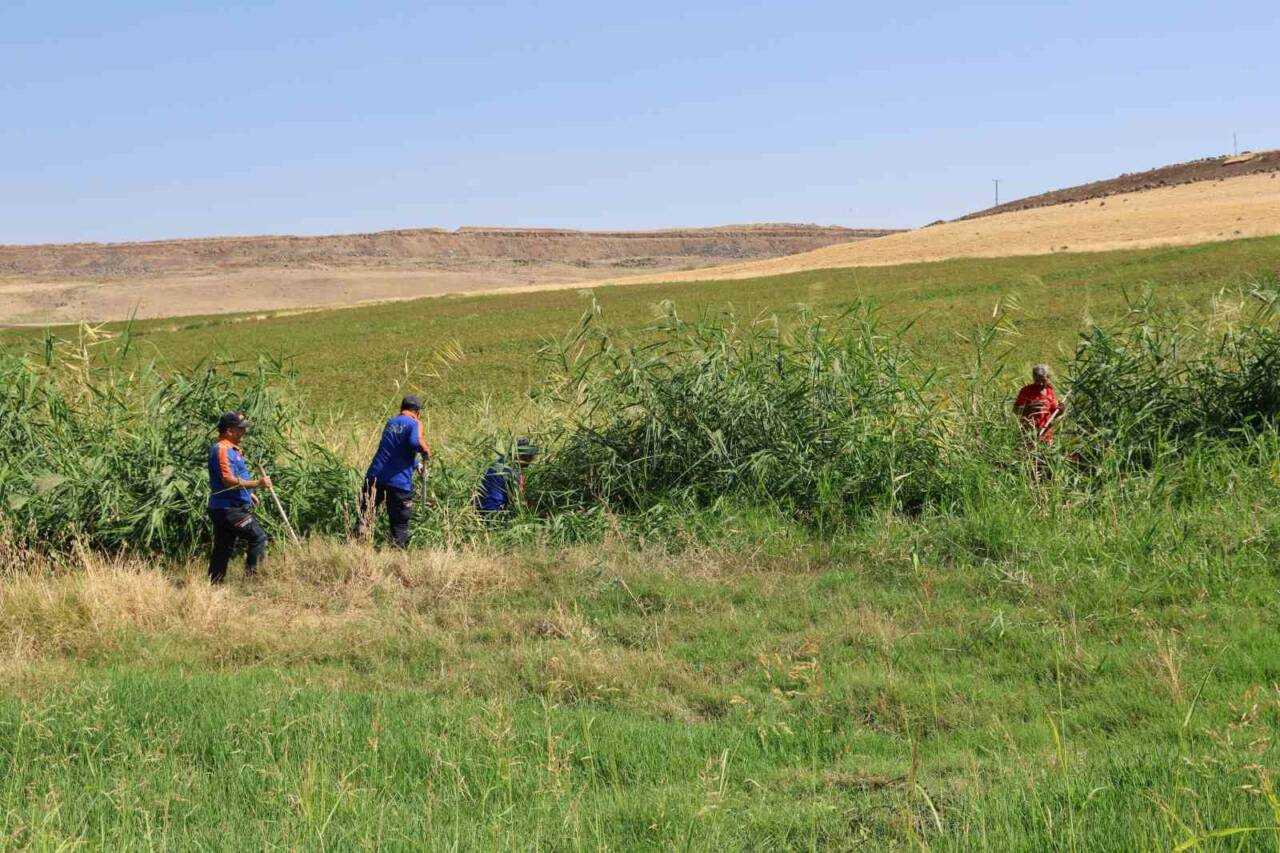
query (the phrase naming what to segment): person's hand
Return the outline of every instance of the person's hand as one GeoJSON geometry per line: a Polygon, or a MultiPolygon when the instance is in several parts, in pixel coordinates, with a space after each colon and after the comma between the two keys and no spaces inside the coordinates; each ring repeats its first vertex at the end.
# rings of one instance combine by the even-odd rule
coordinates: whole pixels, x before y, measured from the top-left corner
{"type": "Polygon", "coordinates": [[[272,482],[270,477],[264,474],[259,481],[259,487],[264,488],[270,489],[272,486],[272,482]]]}

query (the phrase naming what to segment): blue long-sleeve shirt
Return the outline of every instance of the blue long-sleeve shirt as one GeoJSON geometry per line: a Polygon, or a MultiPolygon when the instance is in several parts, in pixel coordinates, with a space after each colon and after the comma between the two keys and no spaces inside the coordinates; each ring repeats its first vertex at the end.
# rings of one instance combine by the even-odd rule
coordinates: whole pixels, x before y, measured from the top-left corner
{"type": "Polygon", "coordinates": [[[382,485],[410,492],[413,487],[412,481],[418,455],[429,457],[431,450],[425,439],[418,416],[410,411],[404,411],[390,419],[385,426],[378,448],[366,473],[366,479],[371,479],[382,485]]]}

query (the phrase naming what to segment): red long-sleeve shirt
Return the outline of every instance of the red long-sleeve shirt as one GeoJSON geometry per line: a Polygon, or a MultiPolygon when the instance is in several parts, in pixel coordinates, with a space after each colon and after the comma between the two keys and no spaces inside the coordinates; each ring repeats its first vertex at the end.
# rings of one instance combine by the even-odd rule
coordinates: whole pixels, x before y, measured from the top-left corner
{"type": "Polygon", "coordinates": [[[1032,383],[1023,387],[1019,392],[1014,404],[1015,410],[1019,412],[1024,424],[1046,443],[1053,441],[1052,424],[1055,416],[1061,409],[1052,384],[1039,385],[1032,383]],[[1038,409],[1024,411],[1023,407],[1040,402],[1038,409]]]}

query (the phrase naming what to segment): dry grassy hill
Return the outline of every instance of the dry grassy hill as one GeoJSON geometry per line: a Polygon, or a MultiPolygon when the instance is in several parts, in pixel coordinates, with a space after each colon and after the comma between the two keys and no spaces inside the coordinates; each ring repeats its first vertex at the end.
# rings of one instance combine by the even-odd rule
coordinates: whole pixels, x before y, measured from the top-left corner
{"type": "Polygon", "coordinates": [[[890,265],[968,257],[999,257],[1194,244],[1219,240],[1280,234],[1280,182],[1275,171],[1145,190],[959,220],[887,236],[874,241],[834,245],[788,257],[740,263],[681,273],[626,278],[625,283],[751,278],[817,269],[890,265]]]}
{"type": "Polygon", "coordinates": [[[1109,197],[1115,195],[1206,181],[1213,181],[1253,174],[1280,172],[1280,150],[1258,152],[1245,152],[1239,155],[1208,158],[1160,167],[1138,173],[1127,173],[1115,178],[1103,180],[1014,200],[1001,205],[966,215],[963,219],[972,219],[1001,213],[1109,197]]]}
{"type": "Polygon", "coordinates": [[[749,278],[815,269],[889,265],[967,257],[998,257],[1189,244],[1280,233],[1280,150],[1183,163],[1034,196],[948,222],[906,232],[781,224],[641,232],[597,232],[506,228],[420,229],[321,237],[266,236],[112,244],[0,246],[0,323],[37,323],[167,316],[330,307],[444,294],[574,287],[600,283],[636,283],[749,278]]]}
{"type": "Polygon", "coordinates": [[[735,260],[778,256],[894,233],[890,231],[788,224],[761,224],[715,228],[633,232],[585,232],[568,230],[484,228],[402,230],[367,234],[316,237],[262,236],[108,244],[0,246],[0,322],[59,322],[124,318],[135,310],[143,317],[329,306],[459,292],[542,285],[575,286],[633,270],[678,271],[735,260]]]}

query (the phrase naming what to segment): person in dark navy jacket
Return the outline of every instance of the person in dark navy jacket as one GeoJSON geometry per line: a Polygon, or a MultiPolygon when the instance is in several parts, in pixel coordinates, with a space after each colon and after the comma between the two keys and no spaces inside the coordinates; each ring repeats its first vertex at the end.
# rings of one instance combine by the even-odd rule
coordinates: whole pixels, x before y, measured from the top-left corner
{"type": "Polygon", "coordinates": [[[379,446],[367,470],[355,532],[359,537],[366,533],[379,507],[386,505],[393,545],[398,548],[407,548],[409,537],[409,523],[414,509],[413,492],[413,474],[423,468],[423,462],[418,458],[429,459],[431,454],[420,420],[421,402],[416,395],[408,395],[403,399],[399,414],[386,422],[379,446]]]}
{"type": "Polygon", "coordinates": [[[523,493],[525,484],[523,469],[534,461],[540,449],[529,440],[522,438],[516,442],[515,467],[506,462],[506,457],[500,454],[497,459],[487,470],[482,479],[475,500],[476,509],[485,517],[493,517],[512,510],[523,493]]]}
{"type": "Polygon", "coordinates": [[[210,446],[208,457],[208,469],[211,494],[208,503],[208,513],[213,525],[213,546],[209,568],[210,582],[218,584],[224,581],[229,561],[238,542],[245,541],[247,548],[246,575],[252,577],[264,557],[269,538],[252,512],[258,499],[251,490],[271,487],[270,477],[253,478],[240,446],[241,441],[252,424],[241,412],[227,412],[218,420],[219,440],[210,446]]]}

